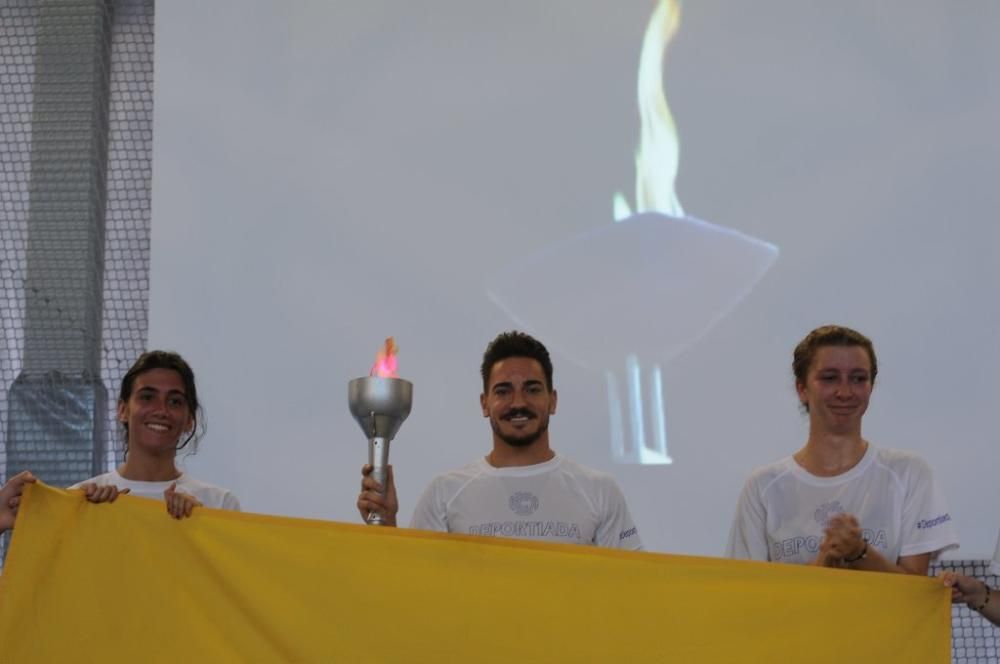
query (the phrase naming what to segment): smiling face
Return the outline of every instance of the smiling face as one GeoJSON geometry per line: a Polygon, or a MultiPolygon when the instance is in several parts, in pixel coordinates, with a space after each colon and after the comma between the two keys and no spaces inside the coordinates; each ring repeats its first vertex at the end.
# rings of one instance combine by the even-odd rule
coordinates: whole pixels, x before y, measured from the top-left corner
{"type": "Polygon", "coordinates": [[[872,367],[870,357],[865,347],[853,346],[825,346],[818,348],[808,369],[805,382],[797,382],[796,386],[800,402],[807,407],[812,428],[836,434],[860,434],[861,420],[868,407],[873,387],[872,367]]]}
{"type": "Polygon", "coordinates": [[[494,435],[494,442],[500,441],[514,447],[527,447],[541,440],[547,445],[547,433],[550,415],[556,412],[557,392],[548,389],[545,374],[541,364],[535,359],[524,357],[510,357],[493,364],[487,382],[487,392],[481,395],[482,416],[489,418],[494,435]]]}
{"type": "Polygon", "coordinates": [[[148,370],[136,376],[128,399],[118,401],[118,420],[126,427],[128,447],[132,454],[145,454],[153,456],[175,455],[179,438],[193,429],[194,421],[188,402],[183,379],[176,370],[159,368],[148,370]]]}

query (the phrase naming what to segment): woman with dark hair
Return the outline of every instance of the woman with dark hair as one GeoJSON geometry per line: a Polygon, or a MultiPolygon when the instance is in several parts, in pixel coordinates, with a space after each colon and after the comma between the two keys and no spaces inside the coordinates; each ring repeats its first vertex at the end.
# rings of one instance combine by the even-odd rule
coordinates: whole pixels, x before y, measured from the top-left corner
{"type": "Polygon", "coordinates": [[[196,506],[235,510],[240,510],[238,499],[228,490],[196,480],[177,468],[175,461],[176,453],[190,444],[194,445],[200,410],[193,371],[185,360],[175,353],[163,351],[149,351],[140,357],[123,378],[117,408],[117,418],[125,430],[125,462],[117,469],[70,487],[82,489],[90,502],[111,502],[121,493],[154,498],[165,498],[168,512],[175,518],[188,517],[196,506]]]}
{"type": "Polygon", "coordinates": [[[727,548],[727,557],[926,575],[932,557],[959,545],[951,517],[926,461],[911,452],[875,447],[862,437],[861,420],[868,407],[877,373],[877,362],[871,340],[849,328],[830,325],[813,330],[796,347],[792,361],[799,402],[809,418],[809,436],[804,446],[791,456],[752,472],[740,497],[727,548]]]}

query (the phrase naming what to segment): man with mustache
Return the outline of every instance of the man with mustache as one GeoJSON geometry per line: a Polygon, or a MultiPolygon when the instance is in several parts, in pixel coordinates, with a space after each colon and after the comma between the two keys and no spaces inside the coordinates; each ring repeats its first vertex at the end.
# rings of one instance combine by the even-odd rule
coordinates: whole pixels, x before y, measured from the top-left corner
{"type": "MultiPolygon", "coordinates": [[[[493,446],[489,454],[464,467],[435,477],[418,500],[410,526],[419,529],[467,534],[501,536],[533,540],[594,545],[635,550],[643,547],[622,493],[610,475],[580,465],[555,453],[549,445],[549,418],[556,412],[557,394],[552,385],[552,364],[545,346],[527,334],[514,331],[500,334],[486,349],[481,366],[484,390],[480,398],[483,416],[489,419],[493,434],[493,446]]],[[[395,526],[398,504],[391,467],[387,475],[387,490],[384,496],[379,493],[380,485],[370,476],[371,466],[365,466],[357,505],[363,518],[373,511],[383,514],[386,525],[395,526]]]]}

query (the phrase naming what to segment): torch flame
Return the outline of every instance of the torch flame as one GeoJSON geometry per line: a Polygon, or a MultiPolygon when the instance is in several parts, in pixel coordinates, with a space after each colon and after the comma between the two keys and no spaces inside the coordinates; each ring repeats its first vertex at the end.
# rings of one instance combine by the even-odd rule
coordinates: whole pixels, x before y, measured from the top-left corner
{"type": "MultiPolygon", "coordinates": [[[[676,126],[663,90],[663,61],[666,49],[676,33],[680,22],[680,0],[660,0],[648,24],[643,41],[638,76],[638,101],[641,123],[640,145],[636,153],[636,213],[655,211],[681,218],[684,213],[676,194],[675,187],[679,158],[679,144],[676,126]]],[[[632,214],[623,194],[617,193],[614,198],[614,221],[622,221],[632,214]]]]}
{"type": "Polygon", "coordinates": [[[394,378],[398,377],[397,371],[398,365],[397,359],[398,349],[393,337],[388,337],[383,346],[377,353],[375,364],[371,367],[370,376],[394,378]]]}

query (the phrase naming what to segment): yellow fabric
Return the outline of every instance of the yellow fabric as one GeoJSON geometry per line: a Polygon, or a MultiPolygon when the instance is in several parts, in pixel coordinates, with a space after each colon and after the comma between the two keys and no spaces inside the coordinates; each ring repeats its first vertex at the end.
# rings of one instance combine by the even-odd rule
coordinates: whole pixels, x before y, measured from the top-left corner
{"type": "Polygon", "coordinates": [[[161,502],[123,496],[115,504],[90,505],[78,494],[36,484],[25,495],[6,568],[0,607],[0,662],[281,662],[467,661],[472,662],[879,662],[949,662],[950,603],[947,591],[933,579],[718,559],[628,552],[449,535],[199,509],[186,521],[171,520],[161,502]]]}

